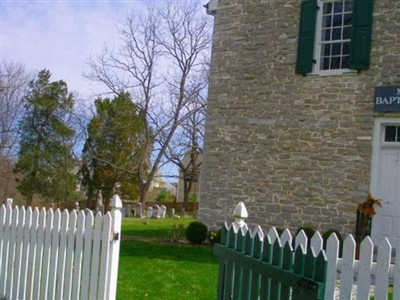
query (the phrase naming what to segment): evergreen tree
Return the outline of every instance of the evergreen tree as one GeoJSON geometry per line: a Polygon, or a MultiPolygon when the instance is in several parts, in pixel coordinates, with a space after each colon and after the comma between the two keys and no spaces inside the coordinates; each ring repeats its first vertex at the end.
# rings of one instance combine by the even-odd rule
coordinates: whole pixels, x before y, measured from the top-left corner
{"type": "Polygon", "coordinates": [[[147,125],[143,114],[132,101],[128,93],[122,92],[120,95],[111,99],[97,99],[95,103],[96,111],[95,115],[91,120],[87,128],[88,136],[83,149],[83,164],[81,169],[82,179],[82,185],[86,187],[87,191],[88,200],[92,200],[100,189],[105,200],[105,207],[108,208],[108,202],[114,192],[118,189],[118,193],[123,197],[134,199],[138,197],[138,162],[140,158],[140,151],[147,125]]]}
{"type": "Polygon", "coordinates": [[[72,138],[75,132],[66,122],[73,108],[74,98],[68,91],[67,84],[63,80],[50,82],[51,73],[47,70],[43,70],[38,73],[37,78],[29,83],[28,91],[24,99],[25,113],[20,123],[19,129],[21,136],[18,157],[14,170],[20,178],[17,188],[27,198],[26,205],[32,205],[33,195],[37,194],[48,200],[70,200],[76,189],[76,179],[73,173],[74,161],[72,154],[72,138]]]}

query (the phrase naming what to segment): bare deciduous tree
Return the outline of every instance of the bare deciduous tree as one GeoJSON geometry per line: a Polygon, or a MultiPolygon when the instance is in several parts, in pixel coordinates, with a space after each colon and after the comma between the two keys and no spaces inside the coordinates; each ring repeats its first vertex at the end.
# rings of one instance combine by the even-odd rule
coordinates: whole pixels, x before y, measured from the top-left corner
{"type": "Polygon", "coordinates": [[[186,209],[189,202],[190,195],[198,190],[198,183],[202,161],[206,110],[206,102],[200,91],[206,92],[207,85],[208,71],[202,81],[204,84],[202,88],[199,86],[199,93],[196,100],[191,102],[185,109],[189,112],[192,112],[187,119],[182,122],[177,130],[175,135],[168,147],[165,155],[168,161],[172,162],[179,169],[178,179],[179,177],[178,192],[179,193],[183,192],[183,207],[186,209]]]}
{"type": "Polygon", "coordinates": [[[195,111],[187,109],[193,101],[197,101],[199,92],[204,87],[203,76],[198,76],[202,73],[208,59],[211,40],[211,24],[199,3],[192,1],[162,3],[160,7],[149,6],[146,14],[131,14],[121,29],[121,39],[122,43],[118,50],[107,48],[95,59],[91,59],[91,73],[86,77],[103,83],[112,93],[119,94],[124,90],[128,90],[141,110],[146,115],[148,126],[145,137],[142,142],[141,158],[136,170],[125,170],[137,174],[139,179],[140,201],[144,202],[152,181],[165,159],[166,152],[177,130],[195,111]]]}
{"type": "Polygon", "coordinates": [[[23,65],[12,63],[2,62],[0,66],[0,195],[1,199],[5,199],[7,197],[15,197],[16,192],[14,175],[12,171],[14,159],[15,159],[18,145],[18,123],[20,118],[23,113],[23,104],[22,100],[27,88],[27,85],[29,81],[29,76],[23,65]]]}

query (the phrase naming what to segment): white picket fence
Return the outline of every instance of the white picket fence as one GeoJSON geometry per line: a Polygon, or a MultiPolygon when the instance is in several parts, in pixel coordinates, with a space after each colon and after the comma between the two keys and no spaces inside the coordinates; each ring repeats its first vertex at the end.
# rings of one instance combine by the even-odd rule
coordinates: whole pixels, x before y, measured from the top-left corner
{"type": "MultiPolygon", "coordinates": [[[[327,240],[326,250],[323,249],[323,240],[320,233],[317,231],[309,241],[303,230],[294,238],[294,248],[297,249],[301,244],[306,250],[309,245],[316,257],[323,250],[327,259],[327,275],[324,300],[333,300],[335,299],[346,300],[356,299],[361,300],[369,300],[370,296],[374,296],[376,300],[386,300],[388,295],[388,288],[392,285],[393,299],[400,299],[400,250],[396,251],[396,256],[392,259],[392,247],[388,240],[384,239],[376,248],[369,237],[365,238],[361,244],[360,249],[359,259],[355,259],[356,247],[356,243],[352,235],[348,235],[343,243],[342,256],[340,257],[339,252],[340,244],[338,239],[334,233],[327,240]],[[377,252],[373,253],[375,247],[377,252]]],[[[238,230],[247,231],[247,225],[244,221],[248,214],[244,205],[241,201],[235,209],[234,214],[236,221],[231,225],[238,230]]],[[[278,239],[283,247],[287,243],[293,246],[293,238],[289,230],[285,229],[280,236],[274,227],[267,234],[272,243],[278,239]]],[[[263,231],[259,225],[252,233],[261,235],[263,231]]],[[[400,249],[400,243],[395,248],[400,249]]]]}
{"type": "Polygon", "coordinates": [[[34,300],[69,299],[102,299],[106,300],[115,299],[119,256],[121,219],[120,209],[122,205],[120,198],[116,194],[111,201],[112,211],[102,216],[99,212],[95,217],[92,212],[76,211],[72,212],[48,209],[28,208],[12,206],[12,200],[8,199],[6,205],[2,205],[0,209],[0,299],[30,299],[34,300]]]}

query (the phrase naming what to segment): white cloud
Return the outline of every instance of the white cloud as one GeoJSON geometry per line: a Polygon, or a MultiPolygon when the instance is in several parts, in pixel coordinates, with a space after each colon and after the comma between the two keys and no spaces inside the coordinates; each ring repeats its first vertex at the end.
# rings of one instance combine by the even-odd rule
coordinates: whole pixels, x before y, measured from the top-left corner
{"type": "Polygon", "coordinates": [[[46,68],[52,72],[54,80],[62,79],[66,81],[71,91],[75,91],[86,97],[99,89],[98,85],[83,78],[82,74],[88,71],[87,61],[90,55],[95,56],[101,52],[105,45],[115,45],[118,41],[118,34],[117,27],[124,19],[127,13],[133,10],[143,9],[143,2],[138,0],[124,1],[34,1],[3,1],[1,3],[1,22],[2,26],[1,43],[1,59],[5,61],[12,61],[25,64],[27,69],[36,71],[46,68]]]}

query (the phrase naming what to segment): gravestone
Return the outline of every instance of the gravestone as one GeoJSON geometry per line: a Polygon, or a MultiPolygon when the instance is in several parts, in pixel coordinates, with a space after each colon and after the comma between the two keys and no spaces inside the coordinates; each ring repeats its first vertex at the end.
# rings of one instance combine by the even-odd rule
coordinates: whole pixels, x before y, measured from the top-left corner
{"type": "Polygon", "coordinates": [[[170,218],[174,218],[175,214],[175,208],[170,208],[169,211],[169,216],[170,218]]]}
{"type": "Polygon", "coordinates": [[[153,214],[152,218],[157,218],[161,217],[159,216],[160,210],[160,208],[156,203],[153,207],[153,214]]]}
{"type": "Polygon", "coordinates": [[[124,206],[125,210],[125,217],[131,217],[131,206],[132,205],[128,204],[124,206]]]}
{"type": "Polygon", "coordinates": [[[166,215],[166,206],[162,205],[160,208],[160,211],[159,216],[161,219],[165,219],[166,215]]]}
{"type": "Polygon", "coordinates": [[[135,217],[138,218],[142,218],[143,216],[143,211],[142,204],[143,203],[139,202],[136,204],[135,213],[135,217]]]}
{"type": "Polygon", "coordinates": [[[153,217],[153,208],[152,207],[148,207],[147,210],[146,217],[149,218],[153,217]]]}

